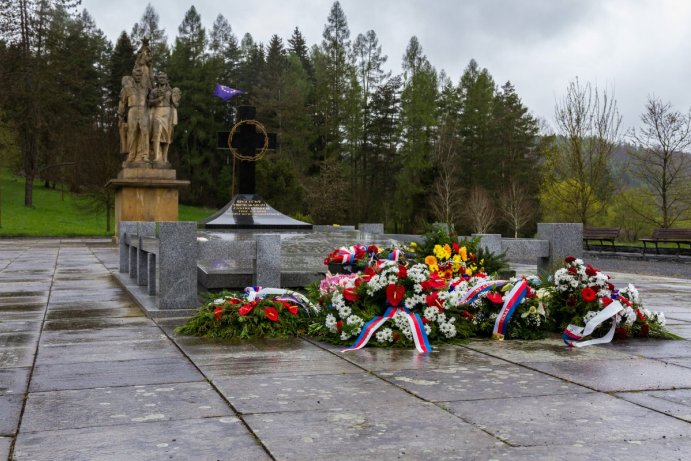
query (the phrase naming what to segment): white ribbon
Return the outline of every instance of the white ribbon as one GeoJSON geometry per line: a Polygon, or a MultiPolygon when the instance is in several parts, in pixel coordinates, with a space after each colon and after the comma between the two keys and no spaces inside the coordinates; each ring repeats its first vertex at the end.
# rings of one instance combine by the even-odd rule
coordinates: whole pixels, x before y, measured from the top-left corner
{"type": "Polygon", "coordinates": [[[579,348],[596,344],[608,343],[612,341],[615,332],[617,321],[616,317],[624,308],[619,301],[614,301],[608,306],[599,312],[582,327],[575,325],[569,325],[564,332],[563,337],[567,345],[579,348]],[[580,341],[580,339],[589,335],[600,325],[610,318],[613,318],[612,325],[606,336],[585,341],[580,341]]]}

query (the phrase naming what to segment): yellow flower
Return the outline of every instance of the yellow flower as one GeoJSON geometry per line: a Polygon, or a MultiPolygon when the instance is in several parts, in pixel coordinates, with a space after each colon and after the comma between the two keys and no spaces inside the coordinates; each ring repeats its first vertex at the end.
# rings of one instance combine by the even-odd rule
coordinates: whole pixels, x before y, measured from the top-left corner
{"type": "Polygon", "coordinates": [[[465,275],[472,276],[473,272],[471,268],[467,268],[465,273],[467,274],[465,275]]]}
{"type": "Polygon", "coordinates": [[[467,249],[464,245],[463,247],[461,247],[459,251],[460,253],[461,260],[465,262],[468,259],[467,254],[467,249]]]}
{"type": "Polygon", "coordinates": [[[439,245],[435,245],[433,249],[434,254],[439,260],[444,259],[444,252],[443,248],[439,245]]]}
{"type": "Polygon", "coordinates": [[[431,268],[432,266],[436,266],[438,265],[438,261],[436,257],[431,255],[429,255],[425,257],[425,264],[426,264],[431,268]]]}

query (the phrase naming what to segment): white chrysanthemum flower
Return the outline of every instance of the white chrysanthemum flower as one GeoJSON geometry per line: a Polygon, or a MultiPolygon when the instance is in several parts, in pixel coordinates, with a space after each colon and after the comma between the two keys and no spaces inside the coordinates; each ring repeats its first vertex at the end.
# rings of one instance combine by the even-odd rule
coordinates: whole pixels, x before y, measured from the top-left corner
{"type": "Polygon", "coordinates": [[[346,340],[350,338],[351,336],[351,334],[347,332],[345,330],[341,332],[340,340],[346,340]]]}
{"type": "Polygon", "coordinates": [[[337,333],[337,321],[335,316],[331,314],[328,314],[325,321],[325,325],[329,330],[332,333],[337,333]]]}
{"type": "Polygon", "coordinates": [[[427,335],[430,335],[432,331],[431,326],[425,323],[424,328],[427,335]]]}
{"type": "Polygon", "coordinates": [[[664,312],[660,311],[661,312],[655,312],[651,315],[654,317],[656,322],[662,326],[665,326],[666,322],[666,318],[665,317],[664,312]]]}
{"type": "Polygon", "coordinates": [[[393,342],[393,337],[391,328],[383,328],[375,334],[375,339],[380,343],[385,343],[389,342],[389,343],[393,342]]]}
{"type": "Polygon", "coordinates": [[[343,306],[337,309],[340,317],[341,318],[345,319],[350,317],[352,313],[352,309],[348,306],[343,306]]]}
{"type": "Polygon", "coordinates": [[[436,315],[439,313],[439,309],[435,306],[429,306],[431,307],[426,307],[424,310],[423,315],[426,319],[430,321],[434,321],[436,319],[436,315]]]}
{"type": "Polygon", "coordinates": [[[218,298],[213,301],[213,304],[218,305],[225,303],[225,299],[223,298],[218,298]]]}

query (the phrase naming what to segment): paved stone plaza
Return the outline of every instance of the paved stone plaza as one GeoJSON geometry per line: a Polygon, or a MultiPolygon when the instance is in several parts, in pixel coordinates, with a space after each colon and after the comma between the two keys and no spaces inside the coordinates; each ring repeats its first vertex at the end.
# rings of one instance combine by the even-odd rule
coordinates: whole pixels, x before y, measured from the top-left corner
{"type": "Polygon", "coordinates": [[[172,334],[180,319],[150,321],[110,274],[118,269],[117,247],[99,240],[1,239],[0,244],[0,459],[33,460],[162,460],[347,459],[676,460],[691,458],[691,280],[615,273],[616,283],[635,282],[648,309],[665,311],[670,330],[687,339],[683,341],[634,340],[576,350],[567,349],[558,339],[532,342],[476,340],[464,346],[442,347],[425,356],[414,351],[370,348],[341,355],[335,347],[303,339],[277,340],[231,345],[172,334]]]}

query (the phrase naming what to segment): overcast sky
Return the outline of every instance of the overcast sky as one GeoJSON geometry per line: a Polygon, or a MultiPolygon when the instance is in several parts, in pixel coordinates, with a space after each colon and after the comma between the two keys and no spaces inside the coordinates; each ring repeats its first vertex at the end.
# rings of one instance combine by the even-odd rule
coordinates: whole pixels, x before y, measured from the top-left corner
{"type": "MultiPolygon", "coordinates": [[[[614,92],[625,128],[637,125],[649,94],[654,95],[685,113],[691,106],[691,2],[678,0],[340,0],[347,19],[352,41],[358,34],[374,29],[384,52],[389,58],[388,66],[395,73],[401,72],[401,60],[411,36],[417,36],[429,61],[438,71],[442,70],[456,83],[471,58],[488,69],[499,86],[510,79],[525,104],[534,114],[553,126],[555,100],[561,98],[568,83],[576,77],[614,92]]],[[[208,31],[219,13],[227,18],[239,40],[248,31],[256,42],[268,43],[271,34],[278,34],[286,42],[295,27],[299,27],[310,46],[319,43],[333,2],[329,0],[195,0],[150,0],[172,44],[187,9],[194,5],[208,31]]],[[[147,4],[146,0],[81,0],[83,6],[113,43],[122,30],[130,32],[134,23],[139,21],[147,4]]]]}

